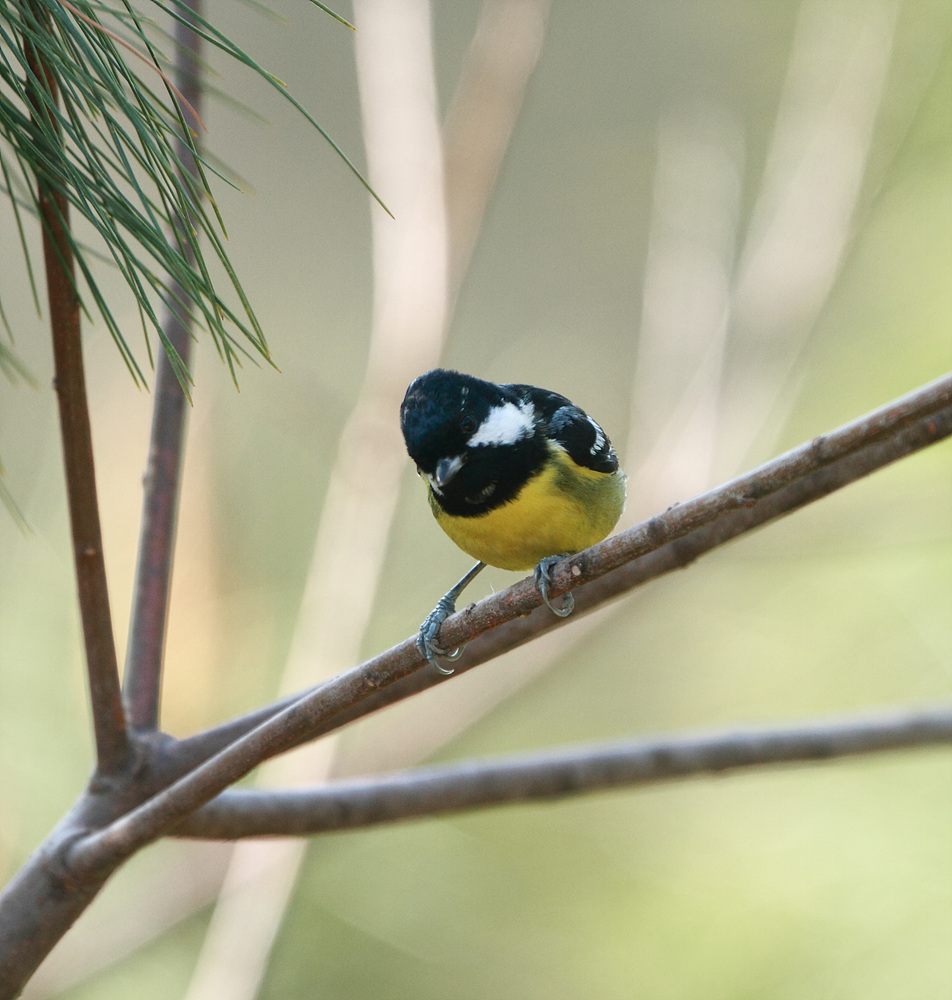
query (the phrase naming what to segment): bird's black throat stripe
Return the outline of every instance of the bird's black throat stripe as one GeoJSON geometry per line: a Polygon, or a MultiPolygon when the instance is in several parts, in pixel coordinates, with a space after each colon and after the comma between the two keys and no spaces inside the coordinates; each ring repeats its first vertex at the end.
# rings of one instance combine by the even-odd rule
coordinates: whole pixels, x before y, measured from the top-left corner
{"type": "Polygon", "coordinates": [[[490,446],[474,448],[467,453],[465,465],[441,493],[432,492],[434,502],[449,515],[460,517],[479,517],[515,499],[527,481],[542,468],[548,456],[548,447],[539,433],[504,448],[490,446]]]}

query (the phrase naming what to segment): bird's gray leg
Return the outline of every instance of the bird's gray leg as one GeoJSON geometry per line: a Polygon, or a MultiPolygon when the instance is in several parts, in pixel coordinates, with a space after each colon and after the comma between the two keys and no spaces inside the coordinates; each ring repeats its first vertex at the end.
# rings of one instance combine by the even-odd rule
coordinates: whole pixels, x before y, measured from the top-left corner
{"type": "Polygon", "coordinates": [[[465,649],[465,644],[451,651],[444,649],[437,644],[436,640],[443,622],[456,611],[455,601],[466,587],[484,567],[485,563],[479,562],[440,599],[433,611],[429,614],[420,627],[417,639],[417,646],[421,653],[437,670],[446,675],[451,675],[454,671],[437,663],[437,658],[442,657],[451,661],[457,660],[465,649]]]}

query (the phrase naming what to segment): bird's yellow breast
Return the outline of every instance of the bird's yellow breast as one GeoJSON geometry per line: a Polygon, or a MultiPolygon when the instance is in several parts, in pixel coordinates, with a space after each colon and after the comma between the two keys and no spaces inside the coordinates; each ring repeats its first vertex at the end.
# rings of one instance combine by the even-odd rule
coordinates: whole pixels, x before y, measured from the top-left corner
{"type": "Polygon", "coordinates": [[[455,517],[444,512],[430,491],[430,503],[438,523],[459,548],[483,563],[509,570],[529,570],[546,556],[579,551],[605,538],[618,521],[625,504],[625,475],[620,471],[609,474],[597,472],[577,466],[562,449],[553,448],[549,460],[540,472],[527,482],[514,499],[477,517],[455,517]]]}

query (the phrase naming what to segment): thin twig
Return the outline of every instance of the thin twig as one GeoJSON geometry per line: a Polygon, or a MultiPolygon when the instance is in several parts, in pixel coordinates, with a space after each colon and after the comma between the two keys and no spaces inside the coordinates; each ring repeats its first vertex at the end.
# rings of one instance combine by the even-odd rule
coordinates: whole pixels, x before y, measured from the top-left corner
{"type": "MultiPolygon", "coordinates": [[[[56,189],[42,176],[37,181],[54,357],[55,378],[80,611],[82,620],[97,756],[97,773],[102,777],[118,773],[129,758],[129,744],[121,701],[118,668],[105,569],[81,339],[80,304],[77,291],[67,195],[56,189]]],[[[28,84],[33,122],[58,138],[64,156],[60,126],[51,109],[59,98],[56,77],[33,42],[26,36],[24,46],[32,76],[28,84]],[[46,89],[45,99],[38,91],[46,89]]],[[[31,8],[39,26],[49,28],[49,14],[37,4],[31,8]]]]}
{"type": "MultiPolygon", "coordinates": [[[[563,562],[552,577],[562,593],[567,579],[584,584],[739,510],[753,509],[771,496],[806,479],[867,448],[872,449],[880,466],[952,434],[952,376],[948,376],[892,403],[851,424],[820,437],[711,492],[672,509],[563,562]],[[900,443],[890,451],[886,446],[893,437],[900,443]]],[[[102,830],[76,842],[68,859],[77,876],[128,856],[162,834],[264,760],[330,728],[352,710],[383,689],[419,670],[424,664],[412,638],[313,690],[161,793],[102,830]]],[[[458,644],[540,607],[541,597],[530,581],[524,581],[457,614],[444,625],[443,639],[458,644]]],[[[855,469],[854,479],[873,471],[862,464],[855,469]]]]}
{"type": "MultiPolygon", "coordinates": [[[[159,350],[149,454],[145,477],[142,521],[123,692],[130,725],[137,730],[154,730],[158,725],[162,669],[183,458],[186,415],[186,395],[166,351],[159,350]]],[[[176,57],[175,76],[183,96],[182,112],[186,126],[193,131],[197,145],[201,97],[200,62],[201,37],[189,27],[200,12],[201,0],[189,0],[175,26],[176,57]]],[[[189,363],[193,324],[191,313],[167,308],[163,324],[164,335],[186,370],[189,363]]],[[[199,174],[192,147],[179,136],[174,147],[182,178],[187,173],[197,179],[199,174]]],[[[170,302],[185,302],[188,296],[180,284],[173,282],[170,302]]],[[[195,263],[195,253],[189,241],[181,241],[189,267],[195,263]]],[[[189,226],[189,220],[177,220],[177,226],[189,226]]]]}
{"type": "Polygon", "coordinates": [[[613,788],[631,787],[779,764],[806,763],[849,756],[952,743],[952,709],[951,705],[788,725],[774,725],[706,734],[683,734],[427,768],[313,788],[270,791],[251,789],[230,790],[174,829],[174,836],[222,839],[264,836],[301,836],[510,803],[556,799],[613,788]]]}

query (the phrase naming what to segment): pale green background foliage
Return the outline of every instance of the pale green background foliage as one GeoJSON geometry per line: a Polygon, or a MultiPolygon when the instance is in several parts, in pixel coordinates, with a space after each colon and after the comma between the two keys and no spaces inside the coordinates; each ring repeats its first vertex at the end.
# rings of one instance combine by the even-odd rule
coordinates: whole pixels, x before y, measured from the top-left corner
{"type": "MultiPolygon", "coordinates": [[[[922,751],[413,824],[316,840],[276,946],[262,998],[539,998],[935,1000],[952,992],[952,765],[947,751],[922,751]]],[[[715,147],[727,160],[727,254],[743,242],[767,156],[800,6],[792,2],[619,2],[554,4],[546,41],[448,340],[446,363],[492,379],[535,382],[563,392],[591,411],[625,450],[661,150],[715,147]]],[[[270,699],[283,664],[330,464],[363,371],[370,318],[369,198],[333,154],[267,87],[229,70],[222,84],[268,118],[265,124],[213,101],[206,114],[211,149],[242,175],[249,192],[218,191],[234,259],[282,373],[245,366],[237,394],[206,340],[198,348],[164,707],[164,726],[178,736],[270,699]]],[[[445,759],[666,731],[788,719],[947,698],[952,690],[952,481],[947,443],[738,542],[615,606],[598,632],[440,751],[445,759]]],[[[874,8],[896,18],[892,52],[849,243],[816,323],[787,333],[797,347],[762,431],[740,449],[718,427],[719,453],[699,490],[904,393],[952,368],[952,6],[927,0],[881,5],[836,4],[858,23],[874,8]]],[[[0,456],[32,535],[0,516],[0,865],[9,875],[72,801],[92,766],[45,323],[10,288],[23,279],[15,240],[2,240],[0,271],[19,353],[41,384],[0,392],[0,456]]],[[[208,15],[280,76],[359,165],[362,150],[350,33],[301,1],[274,3],[289,24],[272,24],[249,6],[214,0],[208,15]]],[[[135,389],[104,328],[86,336],[109,575],[120,642],[124,643],[151,398],[135,389]]],[[[410,465],[365,653],[404,639],[468,562],[435,528],[410,465]]],[[[102,948],[207,871],[222,867],[223,847],[167,844],[134,859],[85,918],[102,948]]],[[[182,996],[208,919],[204,909],[101,975],[60,995],[73,1000],[168,1000],[182,996]]],[[[447,100],[479,9],[472,3],[436,4],[435,39],[442,99],[447,100]]],[[[344,750],[380,766],[418,716],[403,708],[345,734],[344,750]]],[[[711,173],[699,167],[682,175],[683,237],[709,226],[711,173]]],[[[472,674],[439,690],[441,712],[451,716],[489,683],[472,674]]],[[[727,350],[723,392],[739,387],[762,356],[727,350]]],[[[639,516],[684,497],[676,492],[630,503],[639,516]]],[[[476,672],[492,680],[509,669],[506,659],[476,672]]],[[[479,588],[507,586],[513,575],[496,573],[479,588]]],[[[671,299],[691,301],[692,286],[672,287],[671,299]]]]}

